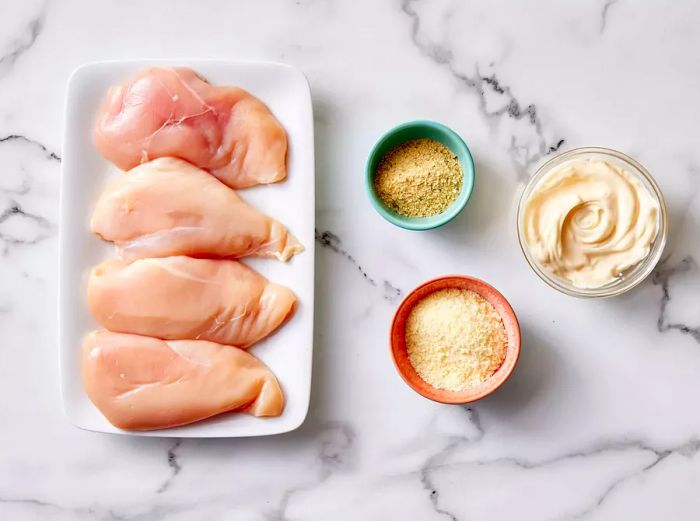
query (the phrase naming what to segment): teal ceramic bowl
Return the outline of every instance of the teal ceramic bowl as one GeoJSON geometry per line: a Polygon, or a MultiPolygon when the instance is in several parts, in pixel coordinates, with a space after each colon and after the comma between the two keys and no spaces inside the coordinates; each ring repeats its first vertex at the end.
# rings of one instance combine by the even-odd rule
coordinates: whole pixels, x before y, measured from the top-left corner
{"type": "Polygon", "coordinates": [[[467,146],[457,133],[444,125],[433,121],[418,120],[405,123],[395,127],[382,136],[370,152],[365,169],[365,184],[369,198],[377,212],[385,219],[395,225],[410,230],[427,230],[436,228],[453,220],[465,207],[472,193],[475,179],[475,170],[472,156],[467,146]],[[393,148],[408,141],[421,138],[428,138],[439,142],[448,147],[457,157],[461,166],[463,177],[462,189],[456,200],[442,213],[428,217],[407,217],[399,214],[384,204],[375,191],[374,184],[375,171],[384,155],[393,148]]]}

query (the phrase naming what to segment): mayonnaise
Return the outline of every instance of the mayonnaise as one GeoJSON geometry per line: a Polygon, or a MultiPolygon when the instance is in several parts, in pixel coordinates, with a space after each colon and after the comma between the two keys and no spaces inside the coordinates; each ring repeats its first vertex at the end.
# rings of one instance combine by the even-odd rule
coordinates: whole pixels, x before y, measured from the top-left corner
{"type": "Polygon", "coordinates": [[[647,256],[659,230],[659,203],[639,180],[620,167],[607,161],[588,159],[570,160],[556,167],[539,181],[525,202],[522,225],[524,239],[532,257],[543,269],[567,280],[577,288],[597,288],[611,283],[627,269],[637,264],[647,256]]]}

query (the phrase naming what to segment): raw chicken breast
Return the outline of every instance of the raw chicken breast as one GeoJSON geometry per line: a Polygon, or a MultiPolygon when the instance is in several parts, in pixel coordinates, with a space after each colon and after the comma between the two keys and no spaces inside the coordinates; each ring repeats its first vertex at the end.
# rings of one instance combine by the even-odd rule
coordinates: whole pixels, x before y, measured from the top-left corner
{"type": "Polygon", "coordinates": [[[104,327],[112,331],[144,335],[167,339],[200,339],[241,347],[246,347],[269,335],[291,315],[296,299],[292,291],[283,286],[272,283],[253,270],[235,261],[202,259],[179,256],[155,259],[141,259],[129,264],[122,260],[108,260],[93,268],[88,282],[88,303],[95,318],[104,327]]]}
{"type": "Polygon", "coordinates": [[[83,341],[82,370],[84,386],[89,397],[102,414],[116,427],[129,430],[154,430],[188,424],[225,412],[239,410],[258,416],[280,416],[284,406],[283,393],[276,378],[262,362],[243,350],[206,341],[181,340],[169,341],[143,336],[101,331],[91,332],[83,341]]]}
{"type": "Polygon", "coordinates": [[[115,242],[124,258],[128,259],[177,255],[235,257],[251,255],[277,258],[285,261],[304,249],[282,224],[270,218],[244,202],[235,192],[204,171],[182,160],[171,158],[161,158],[141,165],[114,180],[101,195],[91,221],[91,229],[104,239],[115,242]]]}
{"type": "Polygon", "coordinates": [[[135,75],[123,84],[110,88],[98,112],[93,140],[102,155],[122,169],[127,170],[151,159],[170,156],[182,158],[210,172],[233,189],[280,181],[286,177],[287,138],[282,126],[262,102],[244,90],[236,87],[214,87],[189,68],[149,68],[135,75]]]}

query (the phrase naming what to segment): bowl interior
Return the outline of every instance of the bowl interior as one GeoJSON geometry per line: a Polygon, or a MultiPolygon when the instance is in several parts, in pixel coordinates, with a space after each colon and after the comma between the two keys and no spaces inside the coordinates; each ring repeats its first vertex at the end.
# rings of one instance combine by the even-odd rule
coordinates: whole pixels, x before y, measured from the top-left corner
{"type": "Polygon", "coordinates": [[[521,339],[519,325],[515,314],[506,299],[494,288],[481,280],[465,276],[447,276],[424,283],[408,295],[400,305],[394,317],[391,328],[390,337],[392,356],[397,369],[406,383],[418,393],[432,400],[444,403],[457,404],[469,403],[484,397],[499,388],[511,374],[519,356],[521,339]],[[405,340],[405,328],[407,319],[414,306],[421,300],[433,292],[448,288],[456,288],[474,291],[492,304],[501,317],[506,330],[508,342],[505,358],[501,366],[493,375],[477,386],[473,386],[458,392],[435,388],[423,380],[414,369],[409,360],[405,340]]]}
{"type": "Polygon", "coordinates": [[[376,143],[369,156],[366,167],[366,186],[373,205],[380,215],[397,226],[412,230],[427,230],[443,225],[455,218],[464,207],[472,193],[474,182],[474,165],[470,151],[462,139],[453,131],[440,123],[429,121],[414,121],[397,126],[388,132],[376,143]],[[455,201],[442,213],[428,217],[407,217],[399,214],[384,204],[376,193],[374,185],[374,175],[379,164],[384,155],[392,149],[408,141],[422,138],[433,139],[448,147],[458,158],[462,170],[463,182],[461,192],[455,201]]]}

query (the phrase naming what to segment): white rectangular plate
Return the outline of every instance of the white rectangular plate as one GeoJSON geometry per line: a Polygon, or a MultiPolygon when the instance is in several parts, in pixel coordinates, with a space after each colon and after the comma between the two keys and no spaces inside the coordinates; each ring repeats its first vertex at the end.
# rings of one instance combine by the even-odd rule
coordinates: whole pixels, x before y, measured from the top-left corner
{"type": "Polygon", "coordinates": [[[259,209],[283,222],[307,249],[287,264],[272,260],[253,259],[243,261],[271,280],[288,285],[298,296],[298,307],[292,319],[275,334],[252,347],[250,352],[266,363],[277,376],[284,390],[287,403],[283,414],[277,418],[256,418],[245,414],[231,413],[186,426],[150,432],[127,432],[133,435],[179,437],[232,437],[267,435],[285,432],[298,428],[306,416],[310,397],[314,298],[314,153],[312,108],[308,82],[302,73],[286,65],[267,63],[242,63],[201,60],[141,60],[88,64],[76,70],[68,83],[62,163],[60,227],[59,335],[63,405],[70,421],[80,428],[111,433],[128,433],[112,426],[93,405],[84,391],[81,376],[81,343],[85,333],[100,328],[89,312],[86,301],[86,284],[90,269],[103,260],[116,255],[113,246],[102,241],[89,231],[89,220],[98,196],[111,178],[120,174],[119,170],[100,156],[92,141],[92,128],[98,106],[109,86],[122,82],[138,71],[149,66],[189,66],[216,85],[237,85],[263,100],[286,129],[289,141],[288,177],[284,182],[239,191],[240,195],[259,209]]]}

